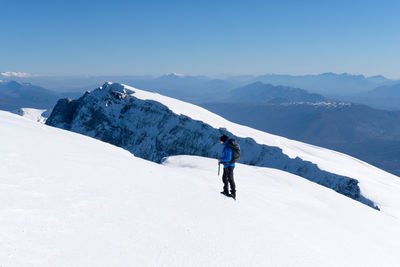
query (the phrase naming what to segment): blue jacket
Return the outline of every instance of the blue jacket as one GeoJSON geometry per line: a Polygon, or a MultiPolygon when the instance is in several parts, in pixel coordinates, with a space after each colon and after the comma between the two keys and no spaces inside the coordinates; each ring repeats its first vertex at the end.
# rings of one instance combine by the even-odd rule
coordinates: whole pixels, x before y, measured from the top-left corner
{"type": "Polygon", "coordinates": [[[227,146],[229,139],[228,140],[224,142],[223,146],[222,157],[221,156],[220,160],[223,164],[225,169],[226,168],[232,166],[233,166],[234,168],[235,164],[234,162],[230,164],[226,163],[232,160],[232,150],[231,148],[227,146]]]}

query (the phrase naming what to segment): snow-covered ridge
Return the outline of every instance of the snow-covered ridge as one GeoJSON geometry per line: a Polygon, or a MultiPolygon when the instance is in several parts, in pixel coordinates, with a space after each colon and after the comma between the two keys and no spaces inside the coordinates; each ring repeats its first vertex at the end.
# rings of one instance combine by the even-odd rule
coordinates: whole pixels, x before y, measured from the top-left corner
{"type": "Polygon", "coordinates": [[[398,266],[400,262],[399,246],[400,234],[400,220],[383,212],[379,212],[328,189],[289,173],[280,170],[243,165],[236,167],[236,179],[238,187],[238,200],[235,202],[219,194],[221,182],[217,176],[215,160],[191,156],[168,157],[162,165],[135,157],[125,150],[89,137],[40,124],[0,110],[0,214],[1,218],[0,237],[0,264],[4,266],[83,266],[307,266],[398,266]]]}
{"type": "Polygon", "coordinates": [[[376,205],[383,211],[389,213],[400,218],[400,203],[394,201],[400,189],[400,179],[375,167],[344,154],[273,135],[230,122],[200,107],[171,98],[119,84],[106,83],[101,87],[75,101],[61,100],[57,104],[47,122],[48,124],[88,135],[122,147],[143,158],[159,162],[166,156],[182,154],[200,155],[210,157],[217,157],[221,149],[217,141],[220,133],[226,133],[237,138],[243,150],[242,162],[247,164],[277,168],[293,173],[328,187],[371,206],[376,205]]]}

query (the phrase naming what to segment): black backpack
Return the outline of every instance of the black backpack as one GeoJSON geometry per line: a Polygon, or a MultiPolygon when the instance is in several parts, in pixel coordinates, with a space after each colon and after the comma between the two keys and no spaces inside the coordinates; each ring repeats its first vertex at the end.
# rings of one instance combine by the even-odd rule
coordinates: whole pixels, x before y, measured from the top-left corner
{"type": "Polygon", "coordinates": [[[229,139],[226,146],[230,148],[231,148],[232,152],[232,157],[231,161],[227,162],[230,164],[234,163],[239,161],[241,157],[241,152],[240,147],[236,140],[234,139],[229,139]]]}

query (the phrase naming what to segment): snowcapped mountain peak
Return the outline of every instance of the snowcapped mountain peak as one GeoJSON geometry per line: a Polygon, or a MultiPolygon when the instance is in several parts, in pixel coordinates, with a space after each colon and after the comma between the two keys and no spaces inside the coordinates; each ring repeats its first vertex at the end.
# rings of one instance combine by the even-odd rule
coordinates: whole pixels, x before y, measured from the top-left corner
{"type": "Polygon", "coordinates": [[[112,82],[107,82],[109,81],[105,82],[103,86],[101,87],[104,88],[105,88],[112,84],[112,82]]]}
{"type": "Polygon", "coordinates": [[[171,75],[181,77],[186,76],[184,74],[175,72],[173,72],[168,75],[171,75]]]}
{"type": "Polygon", "coordinates": [[[98,88],[99,89],[107,91],[118,90],[124,90],[124,86],[123,85],[119,83],[105,82],[103,85],[98,88]]]}
{"type": "Polygon", "coordinates": [[[180,73],[174,72],[173,72],[166,74],[165,77],[169,77],[172,78],[176,77],[177,78],[181,78],[185,76],[185,75],[180,73]]]}

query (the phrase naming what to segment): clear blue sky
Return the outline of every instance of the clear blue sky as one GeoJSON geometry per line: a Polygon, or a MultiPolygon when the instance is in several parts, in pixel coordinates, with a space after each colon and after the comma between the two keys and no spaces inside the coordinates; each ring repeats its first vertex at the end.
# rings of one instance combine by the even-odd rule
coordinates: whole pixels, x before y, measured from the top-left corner
{"type": "Polygon", "coordinates": [[[328,0],[302,1],[207,1],[84,1],[39,1],[6,1],[0,0],[0,71],[17,71],[44,74],[94,75],[153,74],[157,75],[169,72],[177,72],[189,74],[249,74],[278,73],[299,74],[329,72],[345,72],[370,75],[381,74],[394,78],[400,78],[400,1],[371,0],[333,1],[328,0]]]}

